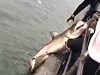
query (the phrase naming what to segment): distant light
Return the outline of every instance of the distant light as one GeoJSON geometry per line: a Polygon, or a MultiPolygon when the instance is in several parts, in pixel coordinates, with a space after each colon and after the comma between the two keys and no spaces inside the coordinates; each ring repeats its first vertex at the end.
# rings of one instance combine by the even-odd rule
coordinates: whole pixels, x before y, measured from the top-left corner
{"type": "Polygon", "coordinates": [[[43,3],[39,0],[36,1],[40,4],[41,4],[43,3]]]}

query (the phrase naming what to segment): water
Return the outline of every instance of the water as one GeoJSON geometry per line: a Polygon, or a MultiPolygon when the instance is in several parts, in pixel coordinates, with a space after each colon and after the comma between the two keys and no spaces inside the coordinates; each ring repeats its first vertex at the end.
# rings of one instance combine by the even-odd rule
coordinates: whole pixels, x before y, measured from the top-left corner
{"type": "Polygon", "coordinates": [[[80,2],[80,0],[78,0],[76,3],[76,0],[72,1],[74,0],[0,0],[0,75],[27,75],[28,67],[28,62],[32,57],[38,50],[38,49],[46,43],[50,37],[50,36],[49,32],[52,31],[62,32],[63,30],[67,28],[68,24],[67,26],[66,20],[72,13],[76,7],[77,7],[80,2]]]}

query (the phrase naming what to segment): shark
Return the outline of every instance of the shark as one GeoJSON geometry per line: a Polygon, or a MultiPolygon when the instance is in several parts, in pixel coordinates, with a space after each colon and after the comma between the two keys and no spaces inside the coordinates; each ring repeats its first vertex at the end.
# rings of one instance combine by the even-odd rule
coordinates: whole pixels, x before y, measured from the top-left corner
{"type": "MultiPolygon", "coordinates": [[[[87,26],[88,26],[86,22],[83,22],[82,20],[78,20],[74,23],[72,24],[74,25],[72,25],[61,33],[53,32],[51,32],[51,37],[53,38],[40,49],[39,48],[39,52],[35,55],[34,55],[30,61],[29,66],[30,64],[29,72],[32,73],[44,63],[50,55],[51,54],[58,52],[60,52],[65,48],[67,48],[66,44],[69,39],[74,39],[78,37],[86,30],[87,26]]],[[[69,51],[69,49],[66,49],[66,51],[69,51]]]]}

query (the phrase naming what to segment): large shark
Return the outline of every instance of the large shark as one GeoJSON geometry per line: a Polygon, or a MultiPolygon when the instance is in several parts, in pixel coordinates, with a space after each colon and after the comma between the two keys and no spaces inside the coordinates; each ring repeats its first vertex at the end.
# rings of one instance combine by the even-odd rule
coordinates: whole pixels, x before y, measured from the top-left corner
{"type": "Polygon", "coordinates": [[[64,43],[67,43],[68,39],[73,39],[79,37],[87,27],[87,24],[81,20],[77,20],[74,24],[63,32],[59,34],[55,32],[51,35],[53,39],[50,41],[40,49],[38,53],[30,60],[30,67],[29,71],[32,72],[34,72],[37,68],[41,66],[45,60],[49,57],[49,55],[56,52],[60,52],[62,49],[66,48],[66,44],[64,43]]]}

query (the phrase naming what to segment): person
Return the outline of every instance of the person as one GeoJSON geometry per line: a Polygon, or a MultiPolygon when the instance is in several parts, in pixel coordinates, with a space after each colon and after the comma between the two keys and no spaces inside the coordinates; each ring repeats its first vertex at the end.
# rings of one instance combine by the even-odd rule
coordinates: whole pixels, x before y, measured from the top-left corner
{"type": "MultiPolygon", "coordinates": [[[[98,20],[97,24],[95,29],[95,32],[91,39],[88,47],[88,53],[90,54],[88,55],[87,62],[86,62],[86,65],[84,66],[85,71],[83,73],[88,73],[88,74],[85,74],[85,75],[100,75],[100,50],[99,49],[100,49],[100,18],[98,20]],[[88,71],[91,71],[91,73],[88,72],[88,71]],[[88,65],[89,67],[87,67],[88,65]],[[91,66],[91,65],[93,65],[91,66]]],[[[84,75],[84,74],[83,75],[84,75]]]]}
{"type": "MultiPolygon", "coordinates": [[[[82,44],[83,44],[83,40],[85,35],[85,30],[78,38],[74,39],[69,39],[67,44],[69,48],[70,47],[74,52],[81,52],[82,44]],[[76,45],[76,43],[77,43],[77,44],[76,45]]],[[[97,23],[99,17],[98,16],[100,15],[94,14],[92,18],[93,18],[90,23],[89,29],[90,33],[90,38],[91,38],[95,31],[97,23]]]]}
{"type": "MultiPolygon", "coordinates": [[[[85,33],[82,33],[81,36],[80,36],[77,38],[73,40],[73,39],[68,40],[67,46],[72,50],[72,56],[71,61],[69,67],[69,68],[73,65],[80,55],[82,49],[84,36],[85,33]]],[[[95,73],[97,69],[99,64],[96,62],[88,55],[86,59],[86,62],[84,66],[83,75],[95,75],[95,73]],[[92,65],[94,66],[91,66],[92,65]]],[[[97,23],[99,17],[98,17],[97,13],[95,13],[92,18],[93,18],[92,22],[90,24],[90,28],[93,28],[95,33],[95,30],[97,23]]],[[[90,40],[94,33],[92,33],[91,35],[90,33],[90,37],[89,42],[90,40]]]]}
{"type": "Polygon", "coordinates": [[[99,6],[100,0],[84,0],[76,9],[72,15],[71,14],[70,18],[67,19],[67,23],[69,20],[73,20],[74,22],[74,17],[81,11],[86,7],[89,5],[90,5],[90,8],[87,12],[83,19],[83,21],[86,21],[86,17],[87,19],[90,15],[92,18],[92,15],[96,12],[100,12],[100,4],[99,6]]]}

